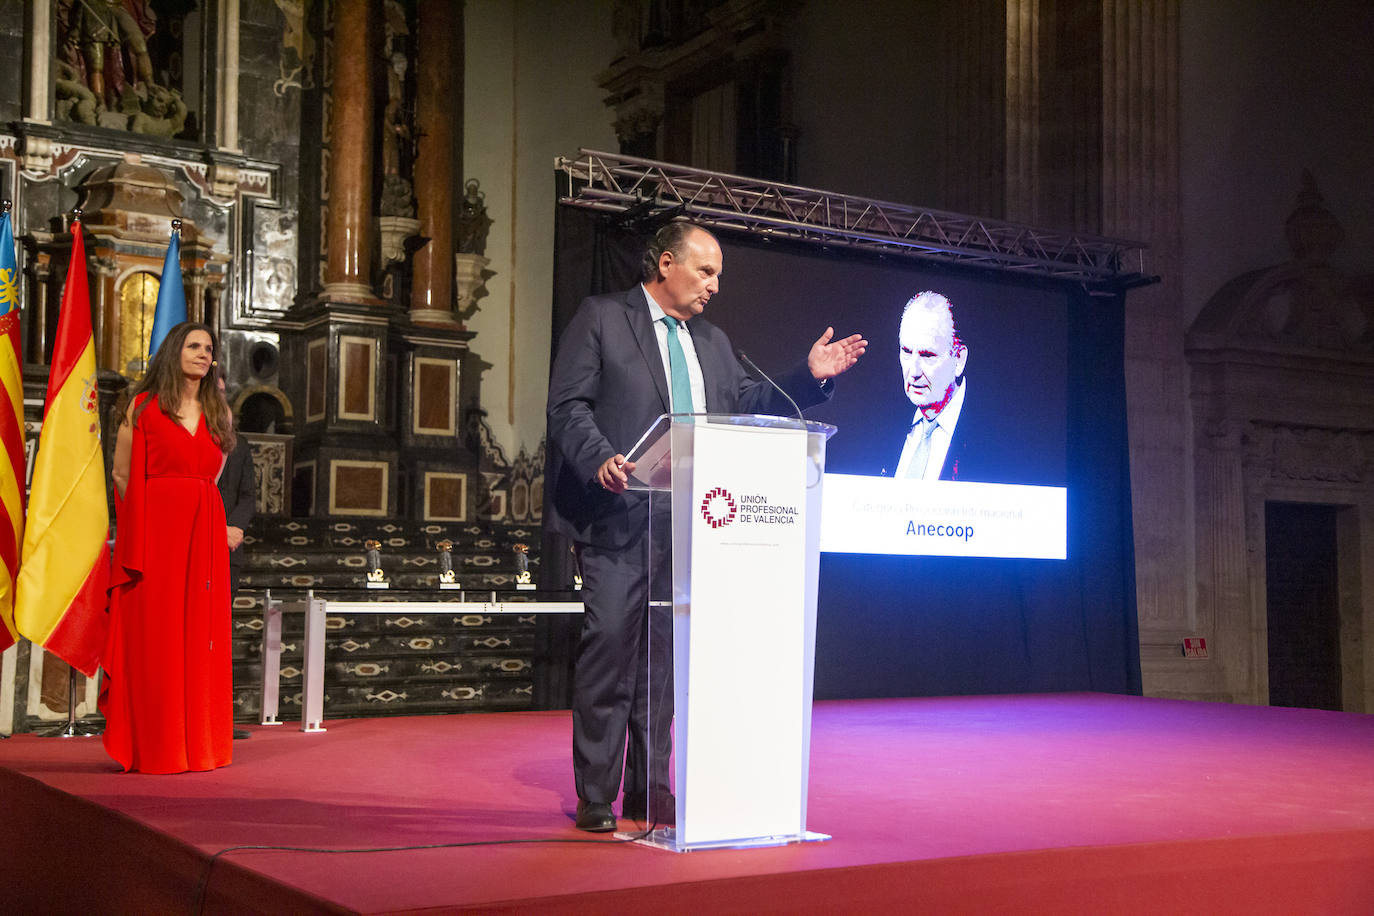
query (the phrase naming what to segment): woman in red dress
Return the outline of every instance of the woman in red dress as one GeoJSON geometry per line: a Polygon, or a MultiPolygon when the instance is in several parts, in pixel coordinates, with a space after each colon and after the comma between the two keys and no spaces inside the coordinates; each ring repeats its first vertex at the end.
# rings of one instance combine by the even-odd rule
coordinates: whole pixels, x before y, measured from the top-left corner
{"type": "Polygon", "coordinates": [[[116,487],[117,532],[110,598],[110,630],[102,665],[105,671],[100,704],[108,723],[103,738],[106,751],[127,771],[166,773],[213,769],[231,762],[232,692],[226,522],[216,480],[234,440],[230,411],[216,380],[214,339],[205,325],[183,322],[172,329],[151,360],[146,376],[135,387],[117,435],[112,474],[116,487]]]}

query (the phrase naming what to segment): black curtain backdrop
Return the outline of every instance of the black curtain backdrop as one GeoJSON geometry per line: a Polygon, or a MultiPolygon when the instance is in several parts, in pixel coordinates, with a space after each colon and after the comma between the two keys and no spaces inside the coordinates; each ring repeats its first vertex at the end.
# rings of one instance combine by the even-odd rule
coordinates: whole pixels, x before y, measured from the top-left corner
{"type": "MultiPolygon", "coordinates": [[[[1063,561],[821,554],[814,695],[819,699],[1090,690],[1138,694],[1141,688],[1136,611],[1124,386],[1124,294],[1090,294],[1079,287],[984,271],[960,271],[941,265],[919,265],[920,283],[935,277],[935,288],[1000,284],[1031,298],[1051,292],[1067,303],[1067,331],[1058,338],[1067,381],[1060,385],[1068,402],[1055,415],[1064,428],[1063,477],[1068,489],[1068,559],[1063,561]]],[[[553,348],[583,297],[626,288],[636,283],[644,241],[657,225],[625,226],[617,216],[562,205],[557,208],[553,310],[553,348]]],[[[718,233],[725,254],[721,288],[755,286],[759,279],[737,276],[741,263],[755,263],[750,248],[781,249],[795,257],[825,260],[827,270],[861,272],[881,260],[865,254],[766,244],[748,236],[718,233]]],[[[768,370],[787,368],[762,356],[758,315],[747,301],[730,300],[719,308],[714,300],[706,315],[768,370]]],[[[828,324],[843,324],[834,301],[797,304],[795,336],[808,342],[828,324]]],[[[542,570],[544,587],[556,587],[572,578],[568,544],[545,532],[542,570]]],[[[558,624],[561,638],[547,644],[550,664],[565,651],[570,666],[576,628],[568,621],[558,624]]],[[[896,361],[868,328],[856,328],[874,341],[863,361],[896,361]]],[[[840,426],[828,469],[837,470],[834,459],[847,419],[817,416],[840,426]]],[[[543,692],[557,706],[558,684],[543,692]]],[[[898,373],[879,362],[874,371],[898,373]]]]}

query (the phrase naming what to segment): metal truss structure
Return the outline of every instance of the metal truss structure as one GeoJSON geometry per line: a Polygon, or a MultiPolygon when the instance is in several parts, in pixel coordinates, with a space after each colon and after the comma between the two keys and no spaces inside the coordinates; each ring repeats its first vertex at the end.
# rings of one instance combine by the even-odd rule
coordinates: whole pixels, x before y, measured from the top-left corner
{"type": "Polygon", "coordinates": [[[651,220],[682,214],[712,228],[742,230],[761,236],[903,256],[964,266],[1014,271],[1022,274],[1123,289],[1155,281],[1144,272],[1144,243],[1043,230],[1023,225],[874,200],[632,157],[582,149],[576,158],[557,157],[554,164],[566,177],[559,202],[614,214],[628,220],[651,220]]]}

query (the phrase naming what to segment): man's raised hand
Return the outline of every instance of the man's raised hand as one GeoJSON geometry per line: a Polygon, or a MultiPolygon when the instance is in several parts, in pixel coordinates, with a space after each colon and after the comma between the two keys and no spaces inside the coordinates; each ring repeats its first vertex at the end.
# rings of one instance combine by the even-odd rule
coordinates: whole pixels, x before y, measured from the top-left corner
{"type": "Polygon", "coordinates": [[[808,366],[814,378],[822,381],[838,375],[852,367],[865,352],[868,342],[856,333],[836,342],[832,340],[834,332],[832,327],[827,327],[825,331],[812,346],[808,355],[808,366]]]}

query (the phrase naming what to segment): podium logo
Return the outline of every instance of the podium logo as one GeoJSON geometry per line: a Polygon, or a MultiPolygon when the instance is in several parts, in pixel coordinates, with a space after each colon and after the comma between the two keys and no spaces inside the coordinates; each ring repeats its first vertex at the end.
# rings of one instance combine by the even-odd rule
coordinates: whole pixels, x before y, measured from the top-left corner
{"type": "Polygon", "coordinates": [[[722,528],[735,520],[737,513],[737,506],[734,498],[728,491],[721,487],[715,487],[708,491],[703,497],[700,508],[701,517],[713,528],[722,528]]]}

